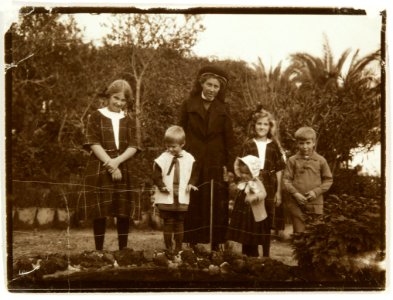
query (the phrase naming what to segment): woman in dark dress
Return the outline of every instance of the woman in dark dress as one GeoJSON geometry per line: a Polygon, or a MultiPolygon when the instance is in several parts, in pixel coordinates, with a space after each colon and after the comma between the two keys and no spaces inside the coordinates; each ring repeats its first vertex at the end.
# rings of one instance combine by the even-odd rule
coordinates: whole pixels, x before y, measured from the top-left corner
{"type": "Polygon", "coordinates": [[[232,170],[234,158],[232,153],[234,142],[233,129],[228,107],[224,100],[226,87],[228,80],[226,73],[219,67],[211,65],[202,68],[198,73],[194,87],[188,99],[182,103],[179,125],[183,127],[186,133],[186,141],[185,150],[192,154],[200,167],[200,175],[197,184],[199,191],[192,191],[188,212],[185,221],[185,234],[184,241],[194,245],[198,243],[207,243],[211,242],[213,250],[219,250],[219,244],[224,243],[228,221],[228,184],[225,180],[227,176],[227,170],[232,170]],[[211,195],[211,182],[213,178],[213,220],[212,241],[210,241],[211,195]]]}

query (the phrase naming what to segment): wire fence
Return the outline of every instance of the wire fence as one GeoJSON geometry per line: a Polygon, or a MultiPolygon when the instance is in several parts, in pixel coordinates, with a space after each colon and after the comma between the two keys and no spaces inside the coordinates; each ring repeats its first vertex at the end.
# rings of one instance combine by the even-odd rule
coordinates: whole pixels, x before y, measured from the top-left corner
{"type": "MultiPolygon", "coordinates": [[[[159,219],[159,211],[153,204],[155,187],[146,185],[132,186],[128,189],[115,189],[112,187],[102,187],[88,186],[80,182],[55,182],[32,180],[12,180],[13,186],[13,191],[10,195],[14,223],[14,227],[44,226],[53,224],[63,228],[66,222],[75,227],[82,226],[84,222],[78,215],[78,211],[81,207],[94,208],[95,204],[87,205],[84,201],[83,193],[87,188],[89,193],[95,194],[112,192],[121,193],[132,193],[130,204],[131,209],[130,216],[136,225],[144,222],[151,223],[153,218],[157,221],[152,225],[156,227],[161,227],[159,219]]],[[[210,181],[199,184],[198,188],[209,185],[210,181]]],[[[142,224],[143,227],[152,224],[142,224]]],[[[216,183],[217,187],[222,184],[216,183]]]]}

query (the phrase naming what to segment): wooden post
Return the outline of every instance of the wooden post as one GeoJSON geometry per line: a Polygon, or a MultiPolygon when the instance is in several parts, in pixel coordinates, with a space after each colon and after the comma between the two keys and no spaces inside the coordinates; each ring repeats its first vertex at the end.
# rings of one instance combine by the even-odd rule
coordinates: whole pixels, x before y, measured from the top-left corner
{"type": "Polygon", "coordinates": [[[211,179],[210,200],[210,250],[213,251],[213,201],[214,185],[214,181],[215,180],[211,179]]]}

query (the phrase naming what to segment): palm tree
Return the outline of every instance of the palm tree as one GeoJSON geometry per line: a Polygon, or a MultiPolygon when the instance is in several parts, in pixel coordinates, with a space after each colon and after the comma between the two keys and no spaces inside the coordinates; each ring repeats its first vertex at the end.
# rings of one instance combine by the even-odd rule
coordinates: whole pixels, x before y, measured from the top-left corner
{"type": "Polygon", "coordinates": [[[317,87],[322,89],[336,87],[340,86],[340,81],[343,69],[343,66],[350,53],[350,48],[344,51],[335,65],[333,55],[327,38],[325,35],[325,41],[323,46],[324,52],[322,58],[316,57],[306,53],[298,53],[291,55],[292,64],[288,69],[288,71],[291,75],[291,81],[298,85],[309,86],[310,88],[317,87]]]}
{"type": "Polygon", "coordinates": [[[377,74],[381,72],[381,51],[379,50],[360,58],[358,49],[353,56],[349,66],[347,75],[343,78],[343,86],[342,90],[345,97],[350,97],[356,100],[356,104],[349,107],[349,103],[346,105],[348,110],[356,111],[363,118],[356,124],[357,126],[366,123],[370,129],[366,132],[361,146],[368,148],[370,148],[377,143],[380,142],[381,124],[381,93],[382,89],[381,84],[381,77],[377,74]]]}
{"type": "Polygon", "coordinates": [[[378,50],[362,58],[359,58],[359,48],[353,56],[346,76],[343,79],[343,84],[345,89],[350,89],[354,88],[362,90],[365,89],[370,91],[374,91],[379,89],[381,84],[379,76],[375,76],[375,71],[369,66],[372,66],[380,72],[381,64],[380,60],[381,58],[381,52],[382,51],[378,50]],[[377,62],[377,64],[374,63],[377,62]]]}
{"type": "Polygon", "coordinates": [[[370,68],[374,63],[379,61],[380,51],[375,52],[362,58],[358,58],[359,50],[355,52],[350,62],[347,74],[345,76],[343,68],[350,53],[349,49],[343,52],[335,64],[328,40],[325,38],[323,58],[319,58],[306,53],[297,53],[291,56],[293,62],[288,69],[291,81],[299,87],[295,97],[291,99],[287,109],[288,130],[297,130],[290,127],[294,125],[301,126],[312,126],[318,133],[318,149],[330,162],[333,170],[340,161],[344,161],[349,158],[350,150],[361,145],[373,145],[380,140],[380,136],[375,133],[380,131],[380,105],[381,93],[379,76],[370,68]]]}
{"type": "Polygon", "coordinates": [[[247,77],[246,80],[246,94],[250,99],[248,102],[254,107],[260,104],[265,108],[274,113],[279,122],[280,116],[280,111],[287,101],[295,87],[289,79],[290,74],[287,69],[282,70],[282,64],[280,61],[277,66],[271,66],[267,72],[261,58],[258,58],[258,63],[254,65],[255,75],[253,84],[247,77]]]}

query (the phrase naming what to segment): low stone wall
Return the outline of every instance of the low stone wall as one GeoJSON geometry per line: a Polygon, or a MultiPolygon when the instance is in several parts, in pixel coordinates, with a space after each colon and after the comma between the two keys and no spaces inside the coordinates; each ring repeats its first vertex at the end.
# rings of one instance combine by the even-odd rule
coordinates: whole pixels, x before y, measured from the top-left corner
{"type": "Polygon", "coordinates": [[[12,213],[13,223],[13,228],[37,228],[35,227],[44,228],[65,228],[69,225],[72,225],[75,212],[71,210],[69,213],[66,209],[54,208],[47,208],[27,207],[25,208],[14,208],[12,213]]]}
{"type": "MultiPolygon", "coordinates": [[[[45,229],[49,228],[64,229],[70,226],[71,228],[76,227],[91,227],[91,221],[84,221],[76,220],[75,211],[58,208],[36,207],[26,207],[24,208],[14,208],[12,212],[13,229],[27,229],[38,228],[45,229]]],[[[162,229],[162,221],[157,213],[158,212],[142,212],[139,219],[133,219],[132,226],[138,229],[146,229],[150,228],[157,229],[162,229]]],[[[107,227],[114,227],[116,224],[116,218],[110,218],[107,223],[107,227]]]]}

